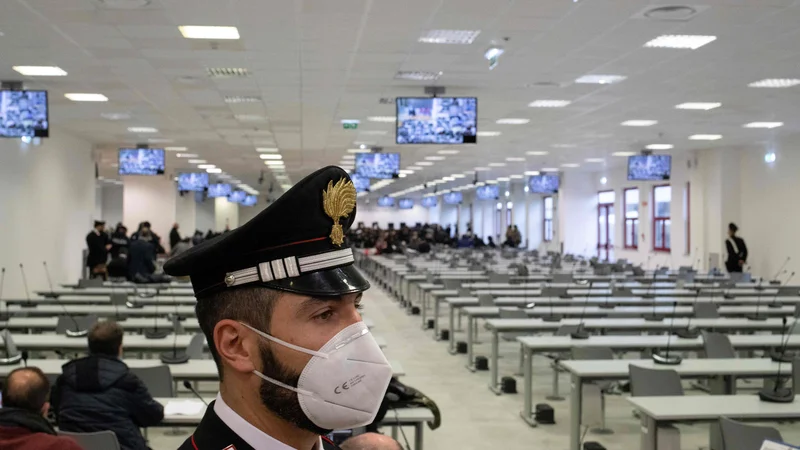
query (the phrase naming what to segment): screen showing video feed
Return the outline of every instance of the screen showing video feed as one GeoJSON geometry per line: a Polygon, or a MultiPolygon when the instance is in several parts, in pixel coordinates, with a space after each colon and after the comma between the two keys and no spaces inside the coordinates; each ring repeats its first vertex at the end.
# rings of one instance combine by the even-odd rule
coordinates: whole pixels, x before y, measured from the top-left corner
{"type": "Polygon", "coordinates": [[[400,155],[397,153],[361,153],[356,155],[355,164],[355,171],[357,175],[370,179],[390,179],[399,177],[400,163],[400,155]]]}
{"type": "Polygon", "coordinates": [[[451,193],[444,194],[443,199],[444,203],[453,205],[456,204],[461,204],[463,200],[463,197],[461,192],[449,192],[451,193]]]}
{"type": "Polygon", "coordinates": [[[477,97],[458,97],[404,98],[400,97],[395,100],[397,117],[396,144],[473,144],[477,142],[477,97]]]}
{"type": "Polygon", "coordinates": [[[48,100],[47,91],[24,91],[0,90],[0,137],[48,137],[49,133],[48,100]]]}
{"type": "Polygon", "coordinates": [[[208,173],[202,172],[204,173],[178,173],[178,191],[204,191],[209,185],[208,173]]]}
{"type": "Polygon", "coordinates": [[[399,209],[412,209],[414,205],[414,203],[413,199],[409,199],[405,198],[399,200],[398,205],[399,209]]]}
{"type": "Polygon", "coordinates": [[[234,203],[242,203],[245,199],[247,195],[248,194],[244,191],[240,190],[234,190],[228,197],[228,201],[234,203]]]}
{"type": "Polygon", "coordinates": [[[480,200],[496,200],[499,196],[499,189],[497,185],[484,185],[486,186],[481,186],[476,189],[476,197],[480,200]]]}
{"type": "Polygon", "coordinates": [[[351,179],[357,192],[369,192],[370,186],[370,178],[366,177],[356,174],[352,174],[351,179]]]}
{"type": "Polygon", "coordinates": [[[378,206],[383,207],[390,207],[394,206],[394,199],[393,197],[383,196],[385,197],[380,197],[378,200],[378,206]]]}
{"type": "Polygon", "coordinates": [[[438,197],[432,196],[430,197],[424,197],[421,201],[421,205],[424,207],[430,208],[432,207],[436,207],[438,203],[437,198],[438,197]]]}
{"type": "Polygon", "coordinates": [[[257,203],[257,196],[253,195],[247,195],[241,203],[242,206],[255,206],[257,203]]]}
{"type": "Polygon", "coordinates": [[[549,194],[553,194],[558,192],[560,180],[559,176],[554,174],[548,174],[546,175],[531,176],[529,180],[529,188],[532,193],[549,194]]]}
{"type": "Polygon", "coordinates": [[[207,194],[209,198],[226,197],[230,195],[232,191],[232,185],[225,183],[218,183],[209,185],[207,194]]]}
{"type": "Polygon", "coordinates": [[[119,175],[163,175],[165,170],[165,158],[163,149],[119,149],[119,175]]]}
{"type": "Polygon", "coordinates": [[[637,155],[629,157],[628,162],[628,180],[633,181],[651,181],[670,180],[671,172],[671,155],[637,155]]]}

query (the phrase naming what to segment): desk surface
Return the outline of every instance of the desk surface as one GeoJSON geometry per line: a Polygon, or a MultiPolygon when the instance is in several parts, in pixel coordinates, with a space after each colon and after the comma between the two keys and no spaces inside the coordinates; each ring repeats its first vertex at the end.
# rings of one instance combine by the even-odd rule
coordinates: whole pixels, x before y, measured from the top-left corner
{"type": "MultiPolygon", "coordinates": [[[[659,307],[630,307],[600,308],[596,306],[582,307],[555,307],[541,306],[523,309],[530,316],[552,315],[561,315],[595,317],[599,316],[606,317],[640,317],[654,313],[667,317],[674,315],[686,317],[694,315],[694,309],[690,307],[680,307],[675,308],[663,306],[659,307]]],[[[778,317],[794,315],[795,307],[791,306],[785,306],[778,308],[762,307],[751,306],[722,306],[717,309],[721,316],[728,316],[754,314],[758,308],[760,314],[767,316],[774,316],[778,317]]],[[[491,307],[476,306],[472,307],[464,307],[463,312],[469,316],[486,318],[499,316],[500,307],[491,307]]]]}
{"type": "Polygon", "coordinates": [[[566,360],[559,363],[566,371],[582,378],[601,379],[628,379],[630,365],[649,369],[674,370],[680,375],[686,377],[699,377],[715,375],[728,376],[744,376],[761,377],[777,374],[780,365],[785,371],[787,364],[780,364],[766,358],[739,359],[735,358],[728,359],[684,359],[680,365],[670,366],[656,364],[650,359],[626,360],[622,359],[608,360],[566,360]]]}
{"type": "MultiPolygon", "coordinates": [[[[607,335],[605,336],[591,336],[587,339],[573,339],[569,336],[526,336],[518,337],[517,341],[521,343],[524,348],[536,351],[566,351],[573,347],[610,347],[614,349],[628,349],[665,348],[668,342],[671,347],[678,350],[703,348],[703,338],[685,339],[676,336],[658,335],[607,335]]],[[[741,349],[750,348],[768,348],[781,346],[783,342],[781,335],[728,335],[733,347],[741,349]]],[[[800,348],[800,335],[790,335],[786,343],[787,348],[800,348]]]]}
{"type": "MultiPolygon", "coordinates": [[[[486,321],[487,328],[501,332],[518,331],[556,330],[563,325],[577,325],[582,322],[584,327],[588,329],[600,329],[659,330],[663,331],[671,328],[680,329],[690,325],[699,329],[769,330],[775,330],[780,331],[784,329],[783,321],[779,318],[773,318],[762,321],[754,321],[746,319],[728,318],[707,319],[667,318],[660,321],[648,321],[642,318],[631,318],[587,319],[582,321],[576,318],[572,319],[563,319],[558,322],[546,322],[540,319],[533,318],[529,319],[490,319],[486,321]]],[[[788,322],[786,326],[791,328],[794,323],[788,322]]]]}
{"type": "Polygon", "coordinates": [[[722,416],[728,417],[732,419],[769,420],[800,418],[800,402],[796,401],[792,403],[776,403],[762,402],[757,395],[740,395],[728,396],[724,395],[698,396],[640,397],[632,397],[626,398],[635,409],[658,421],[715,420],[722,416]]]}
{"type": "Polygon", "coordinates": [[[194,291],[190,288],[166,288],[162,289],[125,287],[113,288],[101,287],[103,288],[69,289],[58,289],[50,291],[34,291],[35,294],[44,296],[51,295],[89,295],[94,296],[96,295],[107,296],[111,294],[126,293],[150,293],[154,294],[159,291],[162,295],[194,296],[194,291]]]}
{"type": "MultiPolygon", "coordinates": [[[[68,310],[71,314],[78,315],[83,315],[94,314],[100,317],[133,316],[145,317],[164,316],[177,313],[179,316],[191,317],[195,316],[195,310],[194,306],[184,305],[165,305],[161,306],[155,305],[150,305],[139,308],[116,307],[111,305],[69,305],[68,310]]],[[[43,317],[50,317],[64,315],[64,307],[60,305],[40,305],[33,307],[24,307],[20,305],[11,305],[7,307],[7,312],[16,315],[22,315],[43,317]]]]}
{"type": "MultiPolygon", "coordinates": [[[[57,325],[58,317],[49,318],[43,317],[12,317],[8,322],[0,322],[0,329],[7,328],[12,330],[29,329],[34,329],[55,330],[57,325]]],[[[117,322],[124,330],[139,330],[153,327],[155,323],[160,328],[168,328],[172,327],[172,321],[166,318],[159,318],[155,320],[150,318],[129,318],[126,320],[117,322]]],[[[180,323],[182,327],[194,331],[199,331],[199,324],[197,318],[188,318],[180,323]]],[[[369,318],[362,318],[368,328],[374,328],[374,322],[369,318]]]]}

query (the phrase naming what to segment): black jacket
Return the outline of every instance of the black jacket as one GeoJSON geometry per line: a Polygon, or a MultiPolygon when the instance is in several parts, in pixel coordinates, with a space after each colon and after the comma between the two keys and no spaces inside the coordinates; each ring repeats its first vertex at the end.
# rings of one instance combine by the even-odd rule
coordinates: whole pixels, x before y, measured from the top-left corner
{"type": "Polygon", "coordinates": [[[181,237],[179,232],[177,228],[173,227],[170,232],[169,238],[170,242],[170,249],[173,249],[177,243],[181,241],[181,237]]]}
{"type": "Polygon", "coordinates": [[[148,448],[138,428],[157,425],[163,418],[163,406],[152,398],[143,382],[130,371],[125,363],[114,357],[93,355],[69,362],[62,367],[62,373],[56,381],[51,398],[51,406],[57,417],[59,429],[67,431],[76,432],[91,432],[109,430],[114,432],[123,450],[144,450],[148,448]]]}
{"type": "Polygon", "coordinates": [[[147,278],[155,272],[156,249],[153,243],[139,239],[130,241],[128,259],[128,279],[134,281],[137,274],[147,278]]]}
{"type": "Polygon", "coordinates": [[[111,257],[114,258],[118,257],[122,249],[125,249],[126,253],[129,246],[130,240],[124,232],[115,232],[111,237],[111,241],[112,247],[110,251],[111,257]]]}
{"type": "MultiPolygon", "coordinates": [[[[249,445],[236,434],[218,417],[214,411],[214,401],[207,407],[203,418],[192,436],[189,437],[177,450],[223,450],[229,448],[234,448],[237,450],[252,450],[253,448],[249,445]]],[[[341,450],[337,446],[323,436],[323,450],[341,450]]]]}
{"type": "Polygon", "coordinates": [[[107,234],[103,232],[98,234],[96,231],[91,231],[86,237],[86,243],[88,248],[87,267],[93,267],[107,262],[108,252],[105,247],[105,246],[111,242],[107,234]]]}
{"type": "Polygon", "coordinates": [[[728,256],[726,262],[726,269],[730,272],[742,272],[743,267],[739,265],[739,260],[747,262],[748,250],[743,239],[737,236],[735,236],[726,240],[726,247],[728,256]],[[731,240],[735,242],[736,246],[732,245],[731,240]]]}

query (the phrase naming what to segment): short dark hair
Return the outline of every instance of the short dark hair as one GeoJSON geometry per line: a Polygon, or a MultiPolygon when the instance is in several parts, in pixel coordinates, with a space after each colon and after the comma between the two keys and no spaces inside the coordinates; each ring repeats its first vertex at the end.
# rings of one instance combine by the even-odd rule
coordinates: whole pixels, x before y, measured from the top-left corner
{"type": "Polygon", "coordinates": [[[95,324],[91,329],[88,336],[88,341],[89,353],[94,354],[113,356],[118,356],[123,337],[123,330],[120,325],[113,321],[102,321],[95,324]]]}
{"type": "Polygon", "coordinates": [[[9,373],[2,390],[2,399],[4,407],[18,408],[32,412],[40,412],[43,406],[48,400],[50,392],[50,384],[48,379],[39,367],[24,367],[15,369],[9,373]]]}
{"type": "Polygon", "coordinates": [[[270,333],[270,322],[275,303],[280,295],[279,291],[258,286],[246,286],[234,289],[227,289],[204,298],[198,299],[195,310],[200,327],[206,338],[210,352],[216,364],[221,382],[223,377],[221,361],[214,342],[213,332],[216,325],[219,321],[226,319],[244,322],[266,333],[270,333]]]}
{"type": "Polygon", "coordinates": [[[728,227],[731,232],[735,233],[738,231],[738,227],[736,224],[731,222],[730,224],[729,222],[729,227],[728,227]]]}

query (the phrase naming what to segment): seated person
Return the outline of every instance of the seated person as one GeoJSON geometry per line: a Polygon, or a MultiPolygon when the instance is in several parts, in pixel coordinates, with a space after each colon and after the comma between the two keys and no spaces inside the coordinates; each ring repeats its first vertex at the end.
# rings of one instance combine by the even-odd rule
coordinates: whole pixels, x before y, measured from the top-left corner
{"type": "Polygon", "coordinates": [[[122,450],[144,450],[148,448],[139,428],[157,425],[163,418],[163,406],[152,398],[143,382],[131,372],[125,363],[120,360],[122,353],[123,329],[113,321],[97,322],[90,331],[88,338],[89,356],[71,361],[63,366],[62,373],[57,379],[51,401],[61,430],[73,432],[92,432],[110,430],[116,434],[122,450]]]}
{"type": "Polygon", "coordinates": [[[71,438],[58,435],[46,418],[50,407],[48,400],[50,393],[50,384],[47,378],[39,368],[34,367],[16,368],[8,374],[2,393],[3,407],[0,411],[0,448],[7,450],[81,450],[82,448],[71,438]]]}
{"type": "Polygon", "coordinates": [[[349,438],[340,445],[341,450],[403,450],[403,447],[395,440],[388,436],[377,433],[365,433],[349,438]]]}
{"type": "Polygon", "coordinates": [[[473,242],[472,238],[465,234],[458,240],[457,245],[458,248],[472,248],[473,246],[473,242]]]}
{"type": "Polygon", "coordinates": [[[488,236],[487,238],[488,242],[486,245],[491,248],[496,248],[496,245],[491,236],[488,236]]]}

